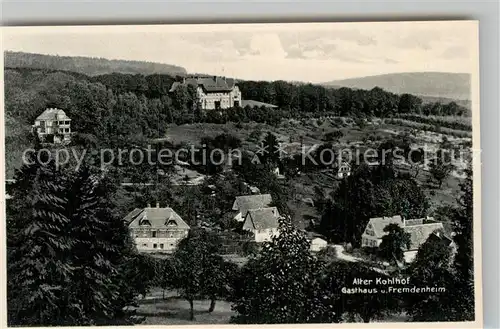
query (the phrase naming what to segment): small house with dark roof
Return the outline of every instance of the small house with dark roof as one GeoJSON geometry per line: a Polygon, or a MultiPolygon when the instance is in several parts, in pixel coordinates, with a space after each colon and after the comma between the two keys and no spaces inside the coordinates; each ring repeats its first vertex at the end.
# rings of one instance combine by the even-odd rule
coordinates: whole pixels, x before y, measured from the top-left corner
{"type": "Polygon", "coordinates": [[[32,125],[33,130],[38,136],[41,141],[56,144],[69,142],[71,138],[71,120],[62,109],[52,108],[48,108],[36,118],[33,127],[32,125]]]}
{"type": "Polygon", "coordinates": [[[184,78],[182,82],[174,82],[169,91],[174,92],[180,86],[193,86],[196,90],[197,97],[199,106],[204,110],[208,110],[225,109],[237,106],[242,106],[242,101],[241,92],[236,84],[236,80],[230,78],[215,76],[212,77],[208,76],[189,76],[184,78]]]}
{"type": "Polygon", "coordinates": [[[247,211],[244,220],[242,229],[253,234],[255,238],[255,242],[259,242],[270,241],[273,236],[277,236],[279,233],[279,226],[278,219],[280,215],[276,207],[267,207],[265,208],[251,209],[247,211]]]}
{"type": "Polygon", "coordinates": [[[256,194],[250,195],[240,196],[236,197],[233,205],[232,210],[237,212],[234,217],[235,220],[239,222],[243,222],[248,211],[252,209],[256,209],[269,207],[272,202],[272,198],[270,194],[256,194]]]}
{"type": "Polygon", "coordinates": [[[190,228],[188,224],[170,207],[160,207],[158,203],[155,208],[149,205],[145,208],[137,208],[131,211],[123,220],[128,224],[130,233],[136,244],[138,251],[143,252],[172,252],[176,249],[178,242],[188,235],[190,228]]]}

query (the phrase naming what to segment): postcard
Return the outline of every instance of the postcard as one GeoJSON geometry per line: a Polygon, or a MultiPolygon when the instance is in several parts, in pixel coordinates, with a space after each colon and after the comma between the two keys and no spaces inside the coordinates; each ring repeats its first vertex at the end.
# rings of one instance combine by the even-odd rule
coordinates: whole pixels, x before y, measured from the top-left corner
{"type": "Polygon", "coordinates": [[[2,27],[3,63],[3,174],[1,203],[6,219],[1,236],[6,248],[2,278],[8,290],[1,293],[8,327],[200,325],[305,325],[442,328],[477,327],[482,326],[479,104],[479,53],[478,22],[466,20],[333,23],[275,23],[2,27]]]}

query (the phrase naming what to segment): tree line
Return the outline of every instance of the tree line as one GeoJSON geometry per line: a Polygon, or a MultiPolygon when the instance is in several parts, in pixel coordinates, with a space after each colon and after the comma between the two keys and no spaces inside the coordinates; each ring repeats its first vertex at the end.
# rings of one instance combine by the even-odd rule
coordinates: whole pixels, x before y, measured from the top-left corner
{"type": "MultiPolygon", "coordinates": [[[[35,118],[48,106],[63,108],[73,120],[74,131],[95,135],[98,140],[105,140],[107,134],[125,138],[130,135],[141,135],[147,137],[164,135],[166,123],[176,123],[246,121],[267,122],[274,125],[280,117],[295,117],[310,113],[327,113],[338,116],[390,117],[401,113],[438,114],[434,112],[422,112],[425,107],[420,98],[409,94],[397,95],[377,87],[370,90],[360,90],[347,88],[331,89],[319,85],[305,84],[297,85],[283,81],[239,81],[238,85],[242,92],[244,98],[277,105],[279,110],[247,108],[245,112],[233,109],[219,115],[212,113],[206,114],[197,109],[195,89],[189,86],[178,88],[172,93],[168,93],[172,83],[182,77],[162,74],[147,75],[113,73],[91,77],[76,73],[29,69],[7,69],[5,73],[6,97],[6,113],[15,118],[20,118],[28,124],[32,124],[35,118]]],[[[447,108],[446,115],[463,115],[464,113],[459,105],[451,103],[442,107],[447,108]]]]}

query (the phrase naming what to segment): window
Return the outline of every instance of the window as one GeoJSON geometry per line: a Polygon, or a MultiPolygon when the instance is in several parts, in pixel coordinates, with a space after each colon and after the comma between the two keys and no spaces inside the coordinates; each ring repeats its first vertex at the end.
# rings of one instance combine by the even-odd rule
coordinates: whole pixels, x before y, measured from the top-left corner
{"type": "Polygon", "coordinates": [[[234,101],[234,105],[235,107],[239,107],[240,106],[239,101],[234,101]]]}
{"type": "Polygon", "coordinates": [[[216,101],[214,102],[215,106],[215,109],[220,109],[221,107],[221,102],[220,101],[216,101]]]}
{"type": "Polygon", "coordinates": [[[146,242],[145,244],[144,242],[143,247],[147,247],[148,246],[146,242]]]}
{"type": "Polygon", "coordinates": [[[142,225],[140,226],[144,225],[151,226],[151,222],[150,224],[149,220],[145,219],[141,221],[139,225],[142,225]]]}
{"type": "Polygon", "coordinates": [[[157,237],[157,232],[156,231],[152,231],[152,237],[155,238],[157,237]]]}
{"type": "Polygon", "coordinates": [[[164,249],[164,244],[160,244],[160,249],[164,249]]]}
{"type": "Polygon", "coordinates": [[[173,245],[175,244],[170,244],[171,247],[175,246],[173,245]]]}
{"type": "Polygon", "coordinates": [[[157,249],[157,244],[153,244],[153,248],[156,249],[157,249]]]}

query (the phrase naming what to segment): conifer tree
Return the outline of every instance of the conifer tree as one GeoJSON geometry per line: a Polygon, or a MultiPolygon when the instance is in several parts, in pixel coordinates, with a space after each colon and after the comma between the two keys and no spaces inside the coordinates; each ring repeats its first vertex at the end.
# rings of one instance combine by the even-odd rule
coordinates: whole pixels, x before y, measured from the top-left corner
{"type": "Polygon", "coordinates": [[[15,177],[15,183],[10,189],[13,198],[10,202],[7,215],[10,222],[14,223],[8,233],[8,301],[9,325],[49,325],[70,323],[74,321],[78,313],[78,306],[68,303],[68,297],[65,290],[71,279],[72,266],[69,260],[74,242],[67,233],[69,221],[65,214],[65,177],[60,175],[53,160],[42,166],[37,159],[32,163],[24,165],[15,177]]]}

